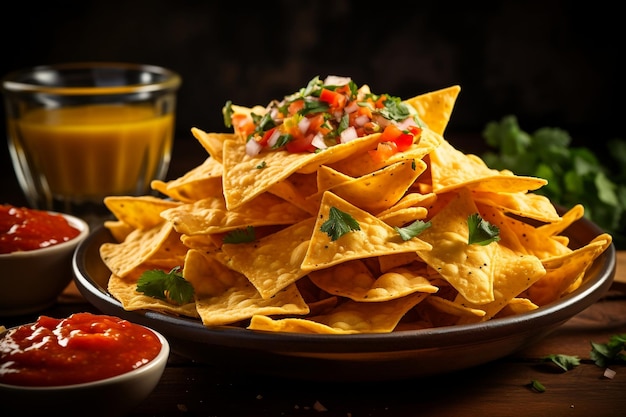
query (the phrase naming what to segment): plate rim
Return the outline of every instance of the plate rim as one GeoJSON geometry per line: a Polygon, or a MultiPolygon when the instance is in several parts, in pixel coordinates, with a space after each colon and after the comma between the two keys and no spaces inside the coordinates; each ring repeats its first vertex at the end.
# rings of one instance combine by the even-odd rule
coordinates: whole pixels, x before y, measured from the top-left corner
{"type": "MultiPolygon", "coordinates": [[[[476,323],[424,329],[395,331],[390,333],[346,334],[313,334],[260,331],[231,326],[207,327],[198,319],[145,310],[130,311],[124,310],[121,303],[91,279],[85,265],[85,258],[100,238],[113,238],[105,225],[101,224],[93,228],[88,237],[79,244],[74,253],[72,263],[75,283],[80,292],[92,305],[108,314],[114,314],[150,327],[176,338],[187,339],[193,331],[194,342],[226,347],[252,346],[254,350],[274,350],[288,345],[292,351],[327,353],[372,353],[448,347],[467,344],[468,340],[480,343],[495,337],[507,337],[503,331],[514,325],[519,333],[529,332],[538,327],[557,326],[597,301],[611,286],[615,274],[616,262],[616,250],[613,242],[594,262],[589,271],[595,271],[595,279],[587,279],[578,289],[556,301],[531,311],[515,315],[476,323]]],[[[585,217],[570,226],[564,234],[571,235],[579,229],[591,236],[604,233],[599,227],[585,217]]]]}

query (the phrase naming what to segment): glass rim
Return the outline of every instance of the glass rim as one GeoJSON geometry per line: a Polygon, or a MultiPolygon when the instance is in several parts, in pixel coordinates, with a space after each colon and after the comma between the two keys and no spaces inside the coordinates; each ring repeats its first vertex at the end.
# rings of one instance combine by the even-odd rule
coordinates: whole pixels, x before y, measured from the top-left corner
{"type": "Polygon", "coordinates": [[[121,94],[151,92],[177,89],[181,83],[181,77],[177,72],[157,65],[121,62],[95,61],[77,62],[42,65],[19,69],[9,73],[2,78],[2,91],[17,93],[45,93],[59,95],[98,95],[121,94]],[[105,69],[144,72],[159,75],[164,79],[145,83],[140,83],[106,86],[56,86],[27,82],[20,80],[26,75],[46,71],[54,71],[59,72],[81,69],[91,70],[96,69],[105,69]]]}

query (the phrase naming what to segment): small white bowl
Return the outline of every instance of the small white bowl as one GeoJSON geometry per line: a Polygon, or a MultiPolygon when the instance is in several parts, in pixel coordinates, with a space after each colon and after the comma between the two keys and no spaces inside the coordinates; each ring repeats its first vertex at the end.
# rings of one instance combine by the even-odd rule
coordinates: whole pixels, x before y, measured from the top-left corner
{"type": "Polygon", "coordinates": [[[72,258],[74,251],[79,243],[89,235],[89,226],[84,220],[68,214],[49,212],[63,215],[71,225],[80,231],[79,235],[71,240],[44,248],[9,253],[0,255],[0,289],[0,316],[16,316],[40,311],[54,304],[58,297],[73,279],[72,264],[72,258]]]}
{"type": "Polygon", "coordinates": [[[70,385],[34,387],[10,385],[0,383],[0,396],[3,400],[0,408],[2,415],[13,416],[41,416],[51,414],[51,410],[56,410],[59,415],[66,417],[80,416],[101,417],[117,417],[127,415],[150,395],[159,382],[165,369],[170,351],[170,346],[166,338],[161,334],[153,329],[149,329],[157,336],[161,344],[161,349],[154,359],[138,368],[120,375],[91,382],[70,385]]]}

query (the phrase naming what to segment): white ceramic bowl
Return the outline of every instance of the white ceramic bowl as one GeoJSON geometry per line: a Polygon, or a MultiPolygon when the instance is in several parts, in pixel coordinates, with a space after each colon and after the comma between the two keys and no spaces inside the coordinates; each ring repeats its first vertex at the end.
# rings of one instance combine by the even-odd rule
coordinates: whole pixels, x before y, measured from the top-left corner
{"type": "Polygon", "coordinates": [[[120,375],[96,381],[70,385],[37,387],[29,387],[4,384],[0,383],[0,397],[2,401],[0,408],[2,415],[11,416],[42,416],[51,414],[51,410],[64,417],[82,416],[99,417],[115,417],[127,415],[150,395],[160,380],[166,366],[170,351],[170,346],[166,338],[157,331],[150,329],[158,338],[161,344],[161,350],[154,359],[138,368],[120,375]]]}
{"type": "Polygon", "coordinates": [[[79,243],[89,235],[89,226],[84,220],[67,214],[61,214],[66,218],[70,225],[80,230],[79,235],[71,240],[44,248],[32,250],[0,254],[0,289],[0,317],[27,314],[43,310],[53,304],[73,278],[72,267],[72,259],[73,253],[79,243]]]}

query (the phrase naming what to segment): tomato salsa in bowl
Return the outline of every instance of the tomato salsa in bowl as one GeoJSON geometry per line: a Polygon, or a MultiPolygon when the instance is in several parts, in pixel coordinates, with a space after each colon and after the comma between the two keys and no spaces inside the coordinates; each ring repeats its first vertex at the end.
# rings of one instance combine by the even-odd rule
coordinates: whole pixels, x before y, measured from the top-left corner
{"type": "Polygon", "coordinates": [[[65,416],[84,415],[86,404],[98,404],[88,410],[90,415],[115,416],[124,415],[150,395],[158,383],[165,368],[170,350],[168,342],[159,332],[114,316],[85,313],[76,313],[66,318],[60,319],[40,315],[37,321],[8,329],[0,338],[0,396],[12,399],[2,404],[20,415],[36,415],[61,405],[65,416]]]}
{"type": "Polygon", "coordinates": [[[89,233],[89,226],[85,221],[77,217],[66,214],[2,204],[0,208],[0,268],[3,272],[0,276],[0,287],[8,290],[0,291],[0,316],[14,316],[39,311],[53,304],[61,293],[73,278],[71,262],[75,248],[89,233]]]}

